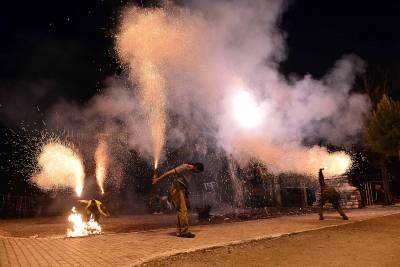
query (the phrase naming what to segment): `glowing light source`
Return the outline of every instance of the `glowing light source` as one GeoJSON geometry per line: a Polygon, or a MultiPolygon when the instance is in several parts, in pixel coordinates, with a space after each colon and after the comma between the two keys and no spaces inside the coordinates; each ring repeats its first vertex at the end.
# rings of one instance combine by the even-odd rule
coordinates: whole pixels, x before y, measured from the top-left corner
{"type": "Polygon", "coordinates": [[[346,153],[342,151],[339,152],[331,153],[325,161],[324,164],[324,169],[327,176],[332,176],[341,175],[345,173],[348,170],[352,163],[351,156],[346,153]]]}
{"type": "Polygon", "coordinates": [[[253,128],[260,125],[265,115],[264,111],[257,103],[254,98],[249,92],[243,90],[239,90],[233,98],[233,102],[234,116],[236,120],[242,127],[247,128],[253,128]]]}
{"type": "Polygon", "coordinates": [[[154,167],[155,171],[157,169],[158,165],[158,160],[155,160],[154,167]]]}
{"type": "Polygon", "coordinates": [[[77,213],[76,209],[74,206],[71,211],[71,213],[68,218],[68,221],[73,225],[72,229],[67,229],[67,236],[70,237],[79,237],[97,234],[101,234],[102,230],[100,225],[91,217],[89,221],[87,222],[83,222],[81,214],[77,213]]]}

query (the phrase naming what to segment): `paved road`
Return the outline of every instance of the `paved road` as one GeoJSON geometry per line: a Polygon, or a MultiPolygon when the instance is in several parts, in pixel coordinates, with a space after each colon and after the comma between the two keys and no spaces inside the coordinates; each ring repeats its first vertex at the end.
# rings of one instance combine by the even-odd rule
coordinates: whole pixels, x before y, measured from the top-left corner
{"type": "Polygon", "coordinates": [[[288,235],[277,238],[266,239],[244,243],[237,245],[227,246],[211,249],[200,250],[195,252],[180,254],[142,264],[148,267],[197,267],[212,266],[235,267],[239,266],[254,267],[276,266],[293,267],[303,266],[312,267],[336,267],[351,266],[374,267],[387,267],[400,266],[399,250],[400,246],[400,214],[395,214],[354,223],[288,235]]]}
{"type": "Polygon", "coordinates": [[[60,238],[56,239],[44,238],[22,238],[0,237],[0,266],[126,266],[136,265],[152,259],[205,248],[222,246],[260,239],[274,237],[291,233],[311,230],[360,221],[383,216],[400,213],[400,207],[391,207],[389,208],[371,208],[347,211],[351,221],[342,221],[336,213],[327,213],[326,221],[319,221],[316,214],[312,214],[297,216],[287,216],[276,218],[252,221],[214,225],[205,225],[193,227],[192,231],[197,235],[195,239],[182,239],[174,236],[174,229],[170,229],[122,234],[113,234],[82,238],[60,238]]]}

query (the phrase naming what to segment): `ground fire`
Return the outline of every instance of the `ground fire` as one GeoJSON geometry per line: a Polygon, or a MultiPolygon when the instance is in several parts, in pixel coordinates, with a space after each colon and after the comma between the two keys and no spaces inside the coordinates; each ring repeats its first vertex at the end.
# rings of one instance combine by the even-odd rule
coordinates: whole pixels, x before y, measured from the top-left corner
{"type": "Polygon", "coordinates": [[[68,221],[73,224],[72,225],[72,229],[68,229],[67,232],[67,237],[81,237],[91,235],[95,235],[103,233],[101,227],[98,222],[95,221],[93,216],[91,215],[90,219],[86,222],[82,219],[82,215],[78,213],[75,207],[73,207],[71,211],[71,213],[68,217],[68,221]]]}

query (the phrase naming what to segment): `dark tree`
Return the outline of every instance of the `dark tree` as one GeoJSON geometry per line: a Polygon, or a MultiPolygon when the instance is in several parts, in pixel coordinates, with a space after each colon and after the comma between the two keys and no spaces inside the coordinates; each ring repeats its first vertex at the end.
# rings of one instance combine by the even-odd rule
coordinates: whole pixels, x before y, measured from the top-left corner
{"type": "Polygon", "coordinates": [[[367,133],[367,139],[369,147],[372,151],[380,154],[381,156],[380,164],[381,168],[383,184],[385,192],[385,204],[391,204],[392,200],[389,179],[389,174],[387,170],[387,165],[391,157],[398,156],[400,143],[400,102],[392,100],[389,96],[384,95],[378,104],[376,109],[372,115],[367,133]]]}

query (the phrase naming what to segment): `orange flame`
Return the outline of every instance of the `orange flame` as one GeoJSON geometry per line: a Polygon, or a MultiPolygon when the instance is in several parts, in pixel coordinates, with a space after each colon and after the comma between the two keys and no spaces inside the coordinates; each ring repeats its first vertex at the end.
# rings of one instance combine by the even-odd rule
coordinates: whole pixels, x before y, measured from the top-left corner
{"type": "Polygon", "coordinates": [[[154,169],[156,170],[158,166],[158,160],[156,160],[154,164],[154,169]]]}
{"type": "Polygon", "coordinates": [[[90,234],[101,234],[102,230],[100,225],[91,217],[89,221],[87,222],[83,222],[81,214],[77,213],[76,209],[74,206],[71,211],[71,213],[68,218],[68,221],[72,223],[73,225],[72,229],[67,229],[67,237],[78,237],[87,236],[90,234]]]}

